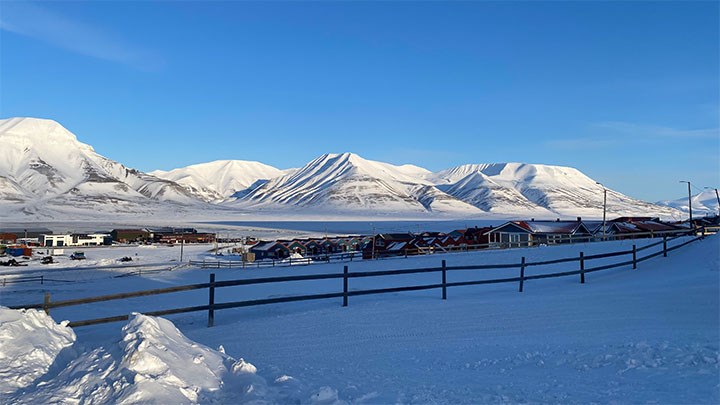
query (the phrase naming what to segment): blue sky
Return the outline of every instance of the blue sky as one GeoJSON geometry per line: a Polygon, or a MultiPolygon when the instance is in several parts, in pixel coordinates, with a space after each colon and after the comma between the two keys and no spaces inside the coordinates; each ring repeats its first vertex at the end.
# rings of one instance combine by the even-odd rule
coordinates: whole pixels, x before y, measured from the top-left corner
{"type": "Polygon", "coordinates": [[[0,117],[30,116],[56,119],[103,155],[141,170],[166,169],[219,159],[257,160],[280,168],[298,167],[322,153],[351,151],[370,159],[400,164],[412,163],[434,171],[465,163],[514,161],[574,166],[612,189],[649,200],[682,197],[686,179],[698,186],[720,187],[718,2],[139,2],[67,2],[25,3],[0,1],[0,117]]]}

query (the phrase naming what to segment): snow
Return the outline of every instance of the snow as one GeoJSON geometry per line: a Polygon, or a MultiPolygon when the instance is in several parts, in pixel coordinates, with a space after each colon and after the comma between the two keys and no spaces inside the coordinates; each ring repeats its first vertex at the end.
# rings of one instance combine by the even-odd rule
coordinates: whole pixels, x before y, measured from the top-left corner
{"type": "Polygon", "coordinates": [[[84,212],[90,214],[102,213],[106,218],[119,211],[136,214],[148,212],[167,203],[200,204],[200,201],[179,185],[126,167],[96,153],[90,145],[79,142],[76,136],[55,121],[33,118],[12,118],[0,121],[0,142],[3,146],[0,150],[0,176],[3,186],[2,192],[5,202],[2,206],[2,214],[11,217],[19,214],[31,216],[35,219],[59,212],[84,212]]]}
{"type": "MultiPolygon", "coordinates": [[[[691,197],[693,214],[696,216],[717,214],[720,207],[718,204],[718,200],[717,195],[714,189],[708,189],[696,194],[691,197]]],[[[689,212],[688,198],[685,197],[674,200],[666,200],[657,202],[658,205],[662,205],[674,208],[685,212],[689,212]]]]}
{"type": "MultiPolygon", "coordinates": [[[[0,309],[0,319],[21,319],[14,324],[39,324],[51,331],[42,335],[33,329],[38,346],[64,335],[38,370],[35,381],[0,395],[0,402],[23,403],[73,402],[100,403],[247,403],[463,403],[551,402],[574,403],[718,403],[720,399],[720,264],[719,237],[713,236],[639,264],[637,271],[628,267],[587,274],[587,283],[580,285],[575,277],[527,281],[522,295],[515,284],[505,284],[450,288],[446,302],[437,290],[351,297],[349,307],[341,308],[339,300],[311,301],[216,311],[215,328],[206,328],[206,313],[176,315],[163,319],[134,314],[130,321],[75,329],[77,340],[66,327],[52,322],[41,312],[0,309]],[[65,356],[56,355],[65,347],[65,356]]],[[[628,249],[633,243],[640,247],[655,240],[635,240],[437,255],[349,263],[351,272],[434,266],[443,258],[450,265],[518,262],[521,255],[532,261],[628,249]]],[[[99,279],[77,284],[50,284],[42,287],[59,299],[206,281],[208,271],[189,268],[147,276],[116,279],[99,279]]],[[[78,319],[207,302],[207,290],[52,310],[53,319],[78,319]]],[[[317,281],[216,289],[216,302],[338,291],[342,280],[317,281]]],[[[342,271],[340,265],[320,265],[252,270],[217,270],[217,280],[342,271]]],[[[436,282],[437,273],[351,280],[350,290],[436,282]]],[[[23,285],[0,290],[0,305],[39,300],[42,295],[37,286],[23,285]]],[[[516,275],[517,268],[505,270],[448,272],[448,281],[516,275]]],[[[32,345],[1,345],[0,354],[17,358],[36,349],[32,345]]],[[[573,264],[559,264],[547,269],[529,267],[526,274],[573,269],[573,264]]],[[[611,258],[591,262],[600,265],[621,259],[611,258]]],[[[163,249],[149,249],[149,255],[163,249]]],[[[205,254],[198,249],[191,256],[205,254]]]]}
{"type": "Polygon", "coordinates": [[[6,394],[14,392],[29,385],[37,378],[46,373],[60,352],[73,344],[76,338],[75,334],[65,323],[57,324],[48,316],[44,312],[32,309],[13,311],[0,307],[0,340],[3,344],[0,348],[0,394],[6,394]]]}
{"type": "MultiPolygon", "coordinates": [[[[324,154],[298,169],[280,170],[258,162],[222,160],[148,174],[133,169],[100,155],[56,121],[32,118],[12,118],[0,121],[0,198],[0,218],[29,218],[33,221],[59,219],[133,219],[139,215],[166,220],[180,218],[229,219],[233,217],[301,217],[329,215],[379,216],[440,218],[496,217],[532,217],[550,219],[559,216],[599,217],[602,212],[603,188],[575,168],[537,164],[503,163],[465,165],[435,173],[414,165],[396,165],[365,159],[353,153],[324,154]]],[[[608,189],[607,211],[609,215],[647,215],[679,218],[681,211],[636,200],[608,189]]]]}
{"type": "MultiPolygon", "coordinates": [[[[493,163],[491,164],[468,164],[441,171],[427,177],[449,194],[486,210],[552,219],[554,215],[567,216],[597,217],[603,206],[603,187],[575,168],[540,164],[514,163],[493,163]]],[[[631,198],[608,188],[607,214],[613,216],[659,216],[672,219],[678,215],[678,211],[631,198]]]]}
{"type": "Polygon", "coordinates": [[[220,201],[231,196],[236,192],[247,188],[259,180],[266,180],[281,176],[283,171],[268,165],[252,161],[230,160],[219,160],[211,162],[193,165],[168,171],[154,171],[149,174],[179,183],[204,196],[207,201],[220,201]]]}
{"type": "MultiPolygon", "coordinates": [[[[115,346],[99,348],[80,354],[54,376],[28,389],[18,390],[8,397],[12,403],[24,404],[68,402],[95,404],[112,403],[125,404],[148,403],[173,403],[178,404],[223,401],[223,389],[232,392],[233,399],[246,402],[268,394],[268,387],[264,379],[256,375],[256,368],[242,359],[236,360],[220,351],[211,349],[188,339],[168,320],[136,314],[122,329],[122,337],[115,346]]],[[[22,335],[17,334],[9,340],[10,346],[2,345],[2,353],[22,357],[34,354],[38,349],[25,345],[20,347],[12,346],[22,335]]],[[[43,337],[34,339],[35,347],[53,346],[54,340],[43,337]]],[[[50,329],[62,328],[45,315],[44,324],[50,329]]],[[[0,307],[0,316],[12,316],[19,312],[0,307]]],[[[19,327],[33,326],[32,321],[24,320],[19,322],[19,327]]],[[[44,364],[51,363],[54,357],[48,357],[44,364]]],[[[9,389],[3,393],[13,393],[9,389]]],[[[31,375],[25,378],[33,380],[31,375]]]]}

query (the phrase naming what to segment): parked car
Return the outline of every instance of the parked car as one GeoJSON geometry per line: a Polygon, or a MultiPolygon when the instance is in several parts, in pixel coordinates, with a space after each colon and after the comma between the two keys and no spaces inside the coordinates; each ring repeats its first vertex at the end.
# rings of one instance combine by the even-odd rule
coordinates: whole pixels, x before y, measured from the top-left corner
{"type": "Polygon", "coordinates": [[[86,259],[84,252],[77,251],[72,254],[71,253],[70,259],[75,260],[82,260],[86,259]]]}

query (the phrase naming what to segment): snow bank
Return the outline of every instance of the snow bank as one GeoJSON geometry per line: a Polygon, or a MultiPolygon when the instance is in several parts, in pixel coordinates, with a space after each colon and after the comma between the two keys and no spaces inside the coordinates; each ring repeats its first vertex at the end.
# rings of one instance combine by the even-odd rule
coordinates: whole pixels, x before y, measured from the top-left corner
{"type": "Polygon", "coordinates": [[[203,396],[209,396],[225,386],[225,379],[236,388],[241,385],[242,391],[251,397],[266,391],[266,382],[255,374],[257,368],[241,359],[237,361],[223,353],[198,344],[188,339],[169,320],[137,314],[123,329],[123,337],[124,352],[121,367],[133,373],[135,378],[132,385],[123,396],[120,402],[131,403],[158,401],[168,403],[195,403],[203,396]]]}
{"type": "Polygon", "coordinates": [[[75,343],[75,333],[64,324],[55,324],[50,317],[39,311],[17,311],[2,309],[0,314],[3,343],[0,360],[1,393],[9,396],[0,396],[0,402],[34,404],[38,403],[137,404],[177,404],[262,401],[273,397],[274,391],[270,390],[265,380],[256,374],[256,367],[242,359],[237,360],[225,354],[224,349],[214,350],[188,339],[169,320],[137,314],[122,329],[122,338],[117,346],[95,348],[84,353],[48,373],[49,368],[59,351],[75,343]],[[32,382],[41,376],[44,382],[32,382]]]}
{"type": "Polygon", "coordinates": [[[0,370],[0,394],[7,394],[28,386],[35,380],[46,373],[61,351],[75,342],[76,334],[67,326],[67,322],[55,323],[50,316],[41,311],[32,309],[22,310],[12,310],[5,307],[0,307],[0,370]]]}

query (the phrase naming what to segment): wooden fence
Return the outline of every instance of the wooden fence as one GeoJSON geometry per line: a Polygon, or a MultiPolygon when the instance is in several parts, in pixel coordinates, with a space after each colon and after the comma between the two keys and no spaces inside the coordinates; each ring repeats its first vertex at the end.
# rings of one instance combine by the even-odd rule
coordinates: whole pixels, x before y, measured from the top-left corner
{"type": "Polygon", "coordinates": [[[42,275],[37,276],[13,277],[9,278],[5,277],[4,276],[0,284],[4,287],[8,285],[19,283],[36,282],[40,282],[38,283],[43,284],[46,282],[74,282],[71,280],[64,280],[52,278],[47,278],[42,275]]]}
{"type": "MultiPolygon", "coordinates": [[[[373,252],[373,259],[379,259],[397,257],[404,257],[442,253],[456,253],[480,250],[536,247],[548,245],[581,243],[603,241],[653,238],[660,237],[670,237],[685,235],[693,231],[687,229],[654,232],[650,231],[611,235],[563,236],[555,238],[551,241],[541,240],[531,240],[524,242],[496,242],[480,244],[471,244],[452,246],[437,246],[415,247],[393,252],[383,251],[373,252]]],[[[254,268],[273,267],[282,267],[322,263],[343,262],[351,262],[355,259],[362,259],[362,251],[353,251],[333,254],[322,254],[311,257],[262,260],[252,262],[224,260],[217,260],[189,261],[190,265],[206,269],[254,268]]]]}
{"type": "Polygon", "coordinates": [[[260,260],[252,262],[239,261],[205,261],[189,261],[190,265],[206,269],[239,268],[285,267],[290,266],[305,265],[321,263],[342,262],[351,262],[355,259],[361,259],[363,254],[359,251],[348,252],[332,254],[325,254],[311,257],[295,258],[290,257],[283,259],[260,260]]]}
{"type": "MultiPolygon", "coordinates": [[[[672,247],[668,247],[669,238],[638,248],[634,244],[632,249],[585,256],[581,251],[579,256],[527,263],[524,256],[519,263],[476,265],[447,266],[444,259],[439,267],[357,272],[349,272],[348,265],[344,266],[342,273],[271,277],[239,280],[216,281],[214,272],[209,275],[209,282],[164,288],[58,301],[51,301],[50,294],[45,294],[44,303],[9,307],[14,309],[29,308],[44,309],[48,314],[52,308],[82,305],[96,302],[116,300],[202,289],[208,289],[208,304],[155,311],[143,312],[147,315],[159,316],[200,311],[208,311],[208,326],[214,326],[214,312],[217,310],[279,303],[336,298],[342,298],[342,306],[348,306],[349,297],[367,295],[435,289],[441,289],[443,299],[447,299],[447,289],[451,287],[504,283],[518,283],[518,291],[522,292],[527,281],[558,277],[579,276],[579,283],[586,283],[585,274],[630,265],[636,270],[638,263],[661,255],[665,256],[672,251],[704,237],[698,236],[672,247]],[[252,300],[219,303],[215,303],[215,289],[235,286],[317,280],[342,279],[342,292],[337,292],[307,295],[278,297],[252,300]],[[441,273],[440,282],[432,284],[362,290],[349,290],[349,279],[414,274],[421,273],[441,273]],[[467,281],[447,282],[447,271],[486,270],[491,269],[519,269],[519,275],[515,277],[467,281]],[[553,273],[525,275],[525,268],[533,266],[543,266],[569,262],[579,262],[578,269],[553,273]],[[617,263],[592,267],[585,266],[592,260],[623,256],[628,258],[617,263]],[[639,258],[638,253],[661,245],[658,251],[639,258]]],[[[130,317],[126,314],[102,318],[72,321],[68,324],[72,327],[84,326],[126,320],[130,317]]]]}

